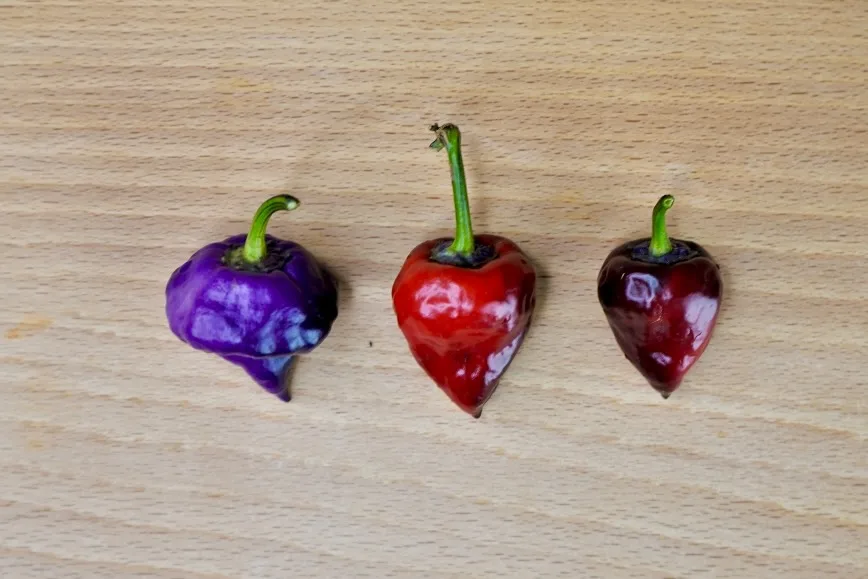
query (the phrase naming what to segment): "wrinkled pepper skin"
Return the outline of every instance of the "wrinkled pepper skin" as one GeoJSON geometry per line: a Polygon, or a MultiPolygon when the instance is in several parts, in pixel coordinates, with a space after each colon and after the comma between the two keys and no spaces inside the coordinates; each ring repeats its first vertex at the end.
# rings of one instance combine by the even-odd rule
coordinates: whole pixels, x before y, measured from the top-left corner
{"type": "Polygon", "coordinates": [[[492,235],[478,235],[476,239],[477,245],[493,247],[497,257],[477,268],[465,268],[439,263],[429,258],[437,247],[452,241],[444,238],[426,241],[417,246],[407,258],[393,285],[392,292],[394,308],[399,325],[417,362],[458,407],[470,414],[478,417],[519,348],[529,327],[535,304],[535,270],[518,246],[506,238],[492,235]]]}
{"type": "Polygon", "coordinates": [[[266,255],[259,263],[250,264],[231,258],[245,243],[247,235],[241,234],[207,245],[193,254],[188,261],[174,271],[166,286],[166,313],[170,329],[178,338],[194,348],[215,354],[242,368],[264,389],[284,401],[290,401],[289,374],[296,356],[311,351],[326,339],[338,314],[336,282],[311,254],[300,245],[268,235],[264,236],[266,255]]]}
{"type": "Polygon", "coordinates": [[[436,150],[446,150],[451,170],[456,224],[456,237],[433,239],[421,243],[410,252],[394,281],[392,289],[393,308],[400,328],[416,361],[444,393],[462,410],[477,419],[522,344],[530,324],[535,304],[536,273],[530,261],[516,244],[500,235],[473,235],[462,156],[460,150],[460,133],[456,125],[431,126],[437,137],[430,147],[436,150]]]}
{"type": "Polygon", "coordinates": [[[598,298],[617,342],[628,360],[664,398],[668,398],[680,385],[684,377],[708,346],[720,311],[723,285],[719,267],[706,250],[695,242],[672,239],[670,252],[656,257],[649,252],[650,237],[629,242],[614,249],[605,259],[598,276],[598,298]]]}

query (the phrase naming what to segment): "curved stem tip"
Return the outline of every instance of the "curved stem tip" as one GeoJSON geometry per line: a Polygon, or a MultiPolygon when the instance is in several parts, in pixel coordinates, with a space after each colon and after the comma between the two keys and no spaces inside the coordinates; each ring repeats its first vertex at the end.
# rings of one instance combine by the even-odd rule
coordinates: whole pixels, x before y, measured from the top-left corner
{"type": "Polygon", "coordinates": [[[298,199],[290,195],[278,195],[268,199],[262,203],[255,214],[242,251],[243,260],[252,264],[261,262],[266,254],[266,245],[265,236],[268,223],[273,214],[283,210],[290,211],[296,209],[300,203],[298,199]]]}
{"type": "Polygon", "coordinates": [[[652,217],[652,234],[649,246],[649,253],[655,257],[659,257],[669,253],[672,249],[672,245],[667,232],[666,223],[666,213],[674,205],[674,197],[671,195],[664,195],[658,201],[653,210],[652,217]]]}

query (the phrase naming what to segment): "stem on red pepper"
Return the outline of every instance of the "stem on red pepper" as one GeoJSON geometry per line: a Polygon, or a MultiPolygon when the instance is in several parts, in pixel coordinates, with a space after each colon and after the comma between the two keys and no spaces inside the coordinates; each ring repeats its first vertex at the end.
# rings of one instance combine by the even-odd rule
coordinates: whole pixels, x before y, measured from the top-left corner
{"type": "Polygon", "coordinates": [[[659,257],[669,253],[672,249],[672,245],[667,232],[666,223],[666,212],[671,208],[674,203],[674,197],[671,195],[664,195],[658,201],[653,210],[652,219],[652,234],[649,246],[649,253],[655,257],[659,257]]]}
{"type": "Polygon", "coordinates": [[[439,126],[435,124],[431,128],[437,135],[437,139],[429,145],[436,150],[446,149],[451,171],[452,184],[456,226],[456,234],[453,242],[446,251],[467,258],[471,257],[475,249],[463,160],[460,149],[460,132],[457,126],[450,124],[439,126]]]}
{"type": "Polygon", "coordinates": [[[290,211],[296,209],[300,203],[298,199],[289,195],[278,195],[268,199],[261,204],[254,216],[251,227],[242,250],[242,257],[245,262],[252,264],[260,263],[266,255],[266,245],[265,234],[269,220],[274,213],[284,210],[290,211]]]}

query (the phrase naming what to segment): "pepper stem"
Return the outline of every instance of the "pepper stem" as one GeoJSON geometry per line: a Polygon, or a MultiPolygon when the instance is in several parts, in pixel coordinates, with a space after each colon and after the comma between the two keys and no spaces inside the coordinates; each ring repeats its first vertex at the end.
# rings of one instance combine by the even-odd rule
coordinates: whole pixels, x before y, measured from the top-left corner
{"type": "Polygon", "coordinates": [[[283,210],[291,211],[297,208],[301,202],[296,198],[289,195],[280,195],[269,198],[262,203],[255,214],[242,251],[242,259],[248,263],[260,263],[266,255],[266,245],[265,234],[269,220],[274,213],[283,210]]]}
{"type": "Polygon", "coordinates": [[[658,201],[653,209],[652,220],[652,234],[649,246],[649,253],[655,257],[659,257],[669,253],[672,249],[672,245],[667,232],[666,223],[666,213],[674,205],[674,197],[671,195],[664,195],[658,201]]]}
{"type": "Polygon", "coordinates": [[[435,124],[430,129],[436,133],[437,137],[430,147],[436,150],[446,149],[450,166],[453,194],[456,228],[456,236],[446,252],[470,258],[475,250],[469,203],[463,161],[460,149],[460,132],[457,126],[450,124],[439,126],[435,124]]]}

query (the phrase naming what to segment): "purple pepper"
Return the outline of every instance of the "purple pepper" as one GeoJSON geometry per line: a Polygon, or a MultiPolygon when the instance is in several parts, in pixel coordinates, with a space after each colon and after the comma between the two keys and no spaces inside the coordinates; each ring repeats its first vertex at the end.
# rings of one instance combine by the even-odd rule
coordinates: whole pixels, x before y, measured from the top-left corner
{"type": "Polygon", "coordinates": [[[237,235],[201,248],[172,274],[166,286],[166,313],[170,328],[177,337],[194,348],[214,353],[243,368],[263,388],[287,403],[290,399],[289,376],[296,355],[310,352],[326,338],[337,315],[337,287],[334,279],[305,248],[295,242],[279,239],[265,233],[269,219],[276,211],[296,209],[300,202],[290,195],[279,195],[266,200],[256,212],[248,235],[237,235]]]}

